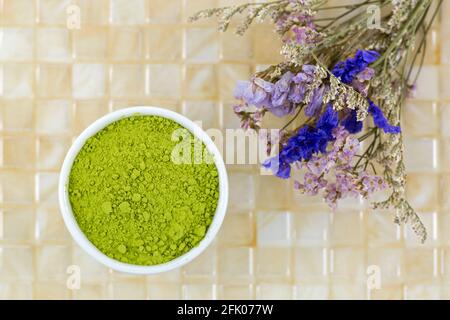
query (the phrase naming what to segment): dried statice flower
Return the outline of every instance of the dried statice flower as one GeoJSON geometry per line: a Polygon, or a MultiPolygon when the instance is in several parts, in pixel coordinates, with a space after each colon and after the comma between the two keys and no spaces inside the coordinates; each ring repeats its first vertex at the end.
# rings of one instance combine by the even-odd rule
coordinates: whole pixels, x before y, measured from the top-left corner
{"type": "Polygon", "coordinates": [[[339,200],[348,197],[359,197],[368,198],[375,192],[389,188],[392,192],[387,200],[373,204],[375,208],[391,208],[395,210],[395,222],[401,224],[410,223],[421,241],[425,241],[427,232],[418,215],[409,204],[406,198],[406,171],[404,163],[404,148],[400,122],[401,108],[404,100],[415,88],[417,77],[412,75],[413,65],[424,51],[426,35],[444,0],[397,0],[380,2],[380,26],[373,28],[367,24],[367,10],[372,1],[359,1],[342,7],[343,12],[323,18],[319,15],[328,8],[329,0],[271,0],[262,2],[252,2],[237,6],[206,10],[194,15],[193,20],[215,16],[219,17],[219,28],[224,31],[228,28],[233,17],[240,14],[244,15],[243,22],[238,26],[237,33],[242,35],[252,23],[270,18],[274,24],[275,31],[281,36],[281,53],[286,61],[255,74],[249,81],[239,81],[234,96],[239,100],[234,109],[244,128],[260,128],[265,114],[270,113],[281,118],[286,118],[286,124],[281,130],[281,140],[267,143],[269,152],[278,144],[277,155],[267,160],[263,165],[279,177],[285,179],[291,177],[293,170],[300,169],[307,171],[301,180],[294,183],[296,189],[308,195],[320,195],[333,210],[337,208],[339,200]],[[363,140],[366,148],[360,147],[363,140]]]}

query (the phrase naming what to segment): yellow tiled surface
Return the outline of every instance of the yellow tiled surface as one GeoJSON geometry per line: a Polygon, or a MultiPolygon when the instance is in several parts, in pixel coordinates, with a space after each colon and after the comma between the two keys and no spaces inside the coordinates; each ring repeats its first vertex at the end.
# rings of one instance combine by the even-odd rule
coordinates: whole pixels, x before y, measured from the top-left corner
{"type": "MultiPolygon", "coordinates": [[[[184,268],[156,276],[136,277],[114,272],[98,264],[74,244],[64,226],[57,206],[57,183],[59,167],[72,140],[91,122],[105,113],[130,105],[159,105],[178,111],[195,120],[202,120],[205,128],[237,128],[238,122],[231,112],[232,90],[236,80],[247,78],[254,71],[279,60],[277,39],[269,25],[257,25],[244,37],[218,33],[212,20],[189,25],[186,18],[199,9],[242,2],[223,0],[0,0],[0,298],[52,299],[159,298],[208,299],[214,298],[378,299],[450,298],[450,54],[449,19],[443,19],[432,31],[416,100],[408,102],[404,112],[409,180],[408,194],[428,228],[430,236],[425,246],[418,244],[412,232],[393,225],[390,212],[370,211],[366,203],[347,202],[333,215],[320,201],[295,194],[289,182],[261,175],[255,166],[229,166],[230,205],[223,227],[216,241],[204,254],[184,268]],[[81,10],[81,30],[68,29],[66,8],[75,3],[81,10]],[[67,268],[72,265],[80,266],[81,286],[79,290],[69,290],[67,268]],[[376,266],[381,273],[381,289],[367,290],[367,269],[376,266]]],[[[444,1],[442,16],[450,16],[450,2],[444,1]]]]}

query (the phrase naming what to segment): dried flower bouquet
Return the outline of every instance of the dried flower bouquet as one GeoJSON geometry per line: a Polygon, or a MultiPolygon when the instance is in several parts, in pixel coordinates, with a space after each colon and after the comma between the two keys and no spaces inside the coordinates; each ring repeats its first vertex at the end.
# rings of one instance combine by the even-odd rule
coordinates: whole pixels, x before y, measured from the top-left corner
{"type": "Polygon", "coordinates": [[[302,178],[294,183],[299,192],[312,196],[321,195],[332,209],[336,209],[339,200],[347,197],[368,198],[375,192],[381,190],[390,190],[389,195],[385,201],[373,203],[374,208],[394,208],[396,213],[394,219],[397,224],[410,223],[421,241],[426,241],[427,232],[419,217],[405,198],[406,175],[404,161],[404,147],[401,126],[401,108],[406,97],[414,93],[417,78],[424,60],[427,34],[440,9],[443,0],[364,0],[346,4],[342,1],[318,0],[279,0],[244,4],[230,7],[207,9],[196,14],[192,20],[214,16],[218,17],[220,30],[226,31],[235,15],[243,15],[243,21],[237,27],[237,34],[243,34],[253,22],[271,19],[282,42],[282,54],[285,58],[284,62],[257,73],[250,80],[238,82],[234,95],[238,102],[233,108],[244,128],[258,130],[265,115],[271,113],[277,117],[286,118],[286,125],[281,129],[276,156],[269,158],[263,165],[283,180],[290,178],[295,170],[302,170],[302,178]]]}

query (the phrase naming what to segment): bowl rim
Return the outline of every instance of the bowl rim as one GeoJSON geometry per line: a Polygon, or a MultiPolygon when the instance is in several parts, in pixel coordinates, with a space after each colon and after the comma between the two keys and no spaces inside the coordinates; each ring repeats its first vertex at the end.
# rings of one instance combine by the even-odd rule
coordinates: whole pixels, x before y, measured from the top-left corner
{"type": "Polygon", "coordinates": [[[89,255],[104,265],[114,270],[134,274],[154,274],[169,271],[187,264],[201,254],[212,242],[216,236],[221,226],[225,216],[228,202],[228,180],[226,168],[222,157],[218,149],[212,140],[202,128],[191,120],[176,112],[158,107],[150,106],[136,106],[122,109],[109,113],[93,122],[75,139],[67,153],[60,171],[58,190],[58,194],[60,210],[65,224],[71,235],[79,246],[89,255]],[[146,266],[130,264],[119,261],[109,257],[98,249],[94,244],[90,242],[86,236],[81,230],[73,214],[68,195],[68,187],[69,177],[74,160],[85,143],[87,139],[91,137],[110,124],[119,120],[136,115],[149,116],[160,116],[174,121],[190,131],[193,135],[201,140],[205,145],[208,151],[213,154],[215,164],[217,168],[219,177],[219,198],[215,214],[206,234],[199,244],[184,254],[172,260],[162,264],[146,266]]]}

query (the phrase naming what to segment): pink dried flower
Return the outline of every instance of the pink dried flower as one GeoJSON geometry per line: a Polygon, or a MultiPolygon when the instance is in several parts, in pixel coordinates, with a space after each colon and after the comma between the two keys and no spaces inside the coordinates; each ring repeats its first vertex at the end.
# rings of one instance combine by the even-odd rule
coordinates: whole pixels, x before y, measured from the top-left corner
{"type": "Polygon", "coordinates": [[[344,197],[350,196],[351,197],[357,197],[359,194],[357,189],[358,189],[357,181],[355,179],[349,172],[345,171],[341,171],[337,173],[336,174],[336,183],[341,193],[341,196],[344,197]]]}
{"type": "Polygon", "coordinates": [[[333,160],[325,156],[321,157],[313,156],[313,158],[306,163],[306,165],[310,172],[318,176],[328,172],[334,165],[335,164],[333,160]]]}
{"type": "Polygon", "coordinates": [[[337,209],[337,202],[340,197],[340,196],[336,183],[331,183],[326,186],[324,199],[330,208],[334,211],[337,209]]]}
{"type": "Polygon", "coordinates": [[[324,188],[328,184],[326,180],[313,174],[309,172],[304,175],[304,184],[298,184],[296,189],[298,189],[303,193],[313,196],[318,194],[320,190],[324,188]]]}
{"type": "Polygon", "coordinates": [[[345,141],[342,151],[339,155],[339,158],[343,161],[349,163],[353,160],[354,156],[359,152],[360,147],[360,143],[358,139],[352,136],[348,136],[345,141]]]}

